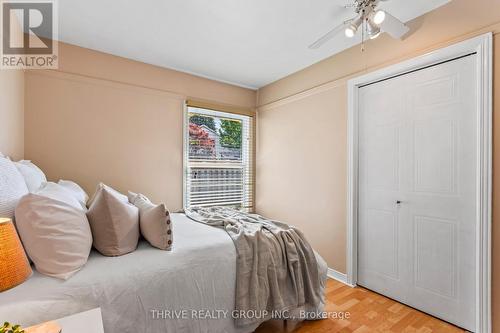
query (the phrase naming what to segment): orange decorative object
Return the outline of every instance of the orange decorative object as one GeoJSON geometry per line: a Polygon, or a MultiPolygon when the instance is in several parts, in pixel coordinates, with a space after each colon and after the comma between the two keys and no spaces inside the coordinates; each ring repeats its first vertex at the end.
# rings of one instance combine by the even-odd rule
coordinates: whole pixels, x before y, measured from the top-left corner
{"type": "Polygon", "coordinates": [[[9,289],[18,285],[25,281],[32,273],[32,271],[25,252],[12,221],[11,219],[4,218],[0,218],[0,292],[9,289]]]}

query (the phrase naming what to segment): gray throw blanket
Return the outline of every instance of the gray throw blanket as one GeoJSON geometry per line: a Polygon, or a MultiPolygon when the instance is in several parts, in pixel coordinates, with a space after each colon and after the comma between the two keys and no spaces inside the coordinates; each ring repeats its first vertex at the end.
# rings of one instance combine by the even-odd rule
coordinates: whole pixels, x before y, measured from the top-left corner
{"type": "MultiPolygon", "coordinates": [[[[236,292],[235,307],[238,312],[255,311],[259,313],[272,313],[278,311],[289,313],[300,311],[314,311],[322,302],[322,292],[318,266],[314,252],[302,233],[295,228],[284,223],[269,220],[259,215],[243,213],[237,210],[221,207],[210,208],[192,208],[185,211],[186,215],[194,220],[211,226],[223,228],[231,237],[235,245],[237,253],[236,292]]],[[[238,327],[258,323],[262,319],[256,318],[245,318],[237,317],[234,322],[238,327]]]]}

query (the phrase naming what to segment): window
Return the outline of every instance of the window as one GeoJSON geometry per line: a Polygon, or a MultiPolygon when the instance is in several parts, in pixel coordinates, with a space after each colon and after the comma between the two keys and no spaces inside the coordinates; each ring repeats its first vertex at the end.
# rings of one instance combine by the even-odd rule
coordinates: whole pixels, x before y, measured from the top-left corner
{"type": "Polygon", "coordinates": [[[185,138],[185,153],[184,207],[197,206],[201,207],[220,206],[233,207],[248,212],[253,210],[253,120],[252,116],[213,110],[188,103],[186,115],[185,138]]]}

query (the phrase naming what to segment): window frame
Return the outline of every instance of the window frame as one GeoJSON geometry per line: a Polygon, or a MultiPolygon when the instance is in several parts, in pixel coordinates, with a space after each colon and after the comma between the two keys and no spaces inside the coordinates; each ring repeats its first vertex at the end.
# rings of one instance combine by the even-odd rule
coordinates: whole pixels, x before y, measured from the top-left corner
{"type": "Polygon", "coordinates": [[[250,128],[251,138],[251,145],[249,153],[251,161],[250,160],[251,177],[251,191],[252,195],[251,200],[251,208],[250,212],[254,212],[256,199],[256,116],[255,109],[236,107],[208,102],[191,100],[187,100],[184,102],[183,115],[183,173],[182,182],[183,192],[182,199],[183,209],[187,209],[187,187],[189,164],[189,107],[198,108],[221,113],[230,114],[237,118],[244,116],[251,118],[251,124],[250,128]]]}

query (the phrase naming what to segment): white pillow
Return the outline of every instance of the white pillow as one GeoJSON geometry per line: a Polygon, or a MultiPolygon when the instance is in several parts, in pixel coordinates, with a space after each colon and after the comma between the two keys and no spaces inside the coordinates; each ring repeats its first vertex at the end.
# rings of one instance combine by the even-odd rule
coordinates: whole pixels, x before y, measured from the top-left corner
{"type": "Polygon", "coordinates": [[[42,170],[30,161],[28,160],[22,160],[17,162],[13,162],[19,171],[23,176],[27,186],[28,190],[32,193],[38,190],[43,183],[47,182],[46,177],[42,170]]]}
{"type": "Polygon", "coordinates": [[[37,192],[28,194],[21,199],[16,209],[16,225],[25,250],[39,272],[46,275],[62,279],[67,279],[80,270],[86,264],[92,245],[92,235],[86,215],[79,202],[66,189],[55,183],[45,183],[37,192]]]}
{"type": "Polygon", "coordinates": [[[78,209],[82,210],[81,204],[79,202],[67,189],[60,185],[56,183],[52,182],[46,182],[36,191],[32,194],[35,194],[50,198],[54,200],[59,200],[66,204],[78,209]]]}
{"type": "Polygon", "coordinates": [[[0,157],[0,217],[13,218],[16,205],[21,198],[29,192],[23,177],[11,160],[5,157],[0,157]]]}
{"type": "Polygon", "coordinates": [[[59,179],[58,184],[63,187],[67,190],[71,192],[74,197],[79,201],[82,206],[82,207],[86,209],[86,204],[89,198],[86,192],[76,183],[72,181],[64,180],[60,180],[59,179]]]}

